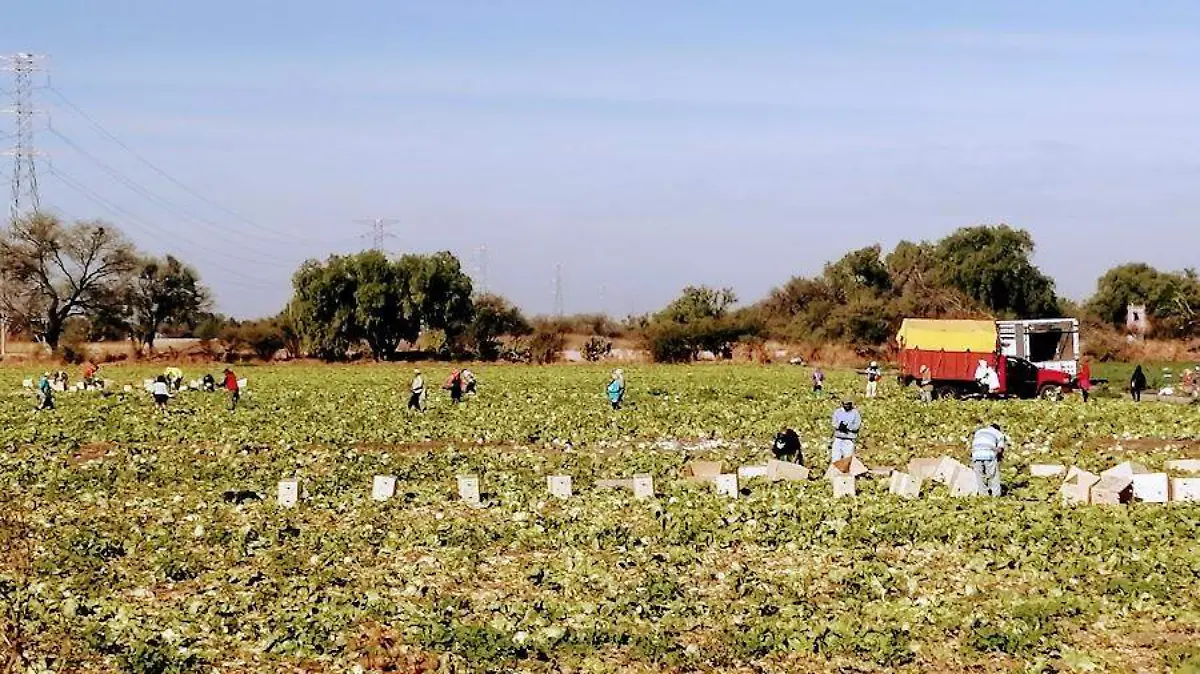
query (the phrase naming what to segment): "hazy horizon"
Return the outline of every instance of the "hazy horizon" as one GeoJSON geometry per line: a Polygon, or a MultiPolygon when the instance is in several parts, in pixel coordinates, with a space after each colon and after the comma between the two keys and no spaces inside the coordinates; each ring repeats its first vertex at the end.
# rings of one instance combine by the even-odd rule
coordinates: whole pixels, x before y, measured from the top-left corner
{"type": "MultiPolygon", "coordinates": [[[[9,7],[0,29],[0,53],[47,53],[51,88],[37,91],[42,204],[71,218],[101,218],[119,225],[146,251],[174,253],[196,266],[217,297],[218,310],[241,318],[273,314],[288,300],[291,272],[306,258],[362,249],[365,218],[395,218],[391,252],[451,250],[476,274],[479,246],[487,247],[487,286],[535,314],[553,310],[555,265],[562,264],[566,313],[602,311],[618,316],[657,309],[690,283],[733,287],[745,303],[864,244],[937,239],[964,225],[1004,223],[1030,231],[1038,245],[1036,260],[1066,298],[1084,299],[1107,268],[1133,260],[1172,270],[1197,265],[1200,161],[1200,4],[1176,2],[1013,2],[1000,5],[934,0],[915,11],[883,0],[846,6],[787,2],[611,2],[589,7],[546,2],[344,2],[336,7],[296,0],[282,13],[266,2],[216,0],[199,6],[136,0],[104,7],[82,0],[46,1],[9,7]],[[165,171],[162,176],[126,148],[165,171]]],[[[0,145],[10,144],[11,120],[1,120],[0,145]]]]}

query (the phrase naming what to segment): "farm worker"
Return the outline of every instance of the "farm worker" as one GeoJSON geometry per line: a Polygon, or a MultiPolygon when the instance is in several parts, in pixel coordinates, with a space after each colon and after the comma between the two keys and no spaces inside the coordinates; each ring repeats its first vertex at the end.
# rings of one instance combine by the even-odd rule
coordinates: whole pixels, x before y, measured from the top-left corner
{"type": "Polygon", "coordinates": [[[1130,390],[1132,398],[1135,402],[1139,402],[1143,391],[1147,388],[1147,380],[1142,368],[1139,364],[1135,369],[1131,377],[1130,384],[1130,390]]]}
{"type": "Polygon", "coordinates": [[[974,377],[979,386],[982,393],[997,393],[1000,389],[998,372],[985,360],[979,360],[974,377]]]}
{"type": "Polygon", "coordinates": [[[976,430],[972,440],[972,465],[978,480],[980,494],[996,497],[1001,496],[1001,486],[999,474],[999,462],[1007,445],[1008,440],[998,424],[994,423],[976,430]]]}
{"type": "Polygon", "coordinates": [[[613,410],[620,410],[625,392],[625,384],[623,370],[617,368],[612,374],[611,380],[606,389],[607,395],[613,410]]]}
{"type": "Polygon", "coordinates": [[[100,367],[90,361],[85,364],[83,372],[83,383],[86,388],[91,388],[97,385],[95,379],[100,367]]]}
{"type": "Polygon", "coordinates": [[[66,371],[61,370],[56,373],[54,383],[58,386],[58,390],[62,391],[66,391],[69,381],[69,377],[66,371]]]}
{"type": "Polygon", "coordinates": [[[229,411],[234,411],[240,399],[240,385],[236,376],[232,370],[227,368],[223,370],[224,378],[223,386],[227,391],[230,397],[229,411]]]}
{"type": "Polygon", "coordinates": [[[39,399],[38,410],[49,409],[54,409],[54,405],[53,390],[51,382],[51,377],[49,372],[45,372],[40,379],[38,388],[39,394],[39,399]]]}
{"type": "Polygon", "coordinates": [[[933,387],[931,370],[927,364],[922,364],[919,371],[920,381],[920,400],[923,402],[932,402],[933,398],[933,387]]]}
{"type": "Polygon", "coordinates": [[[410,388],[411,393],[408,405],[408,409],[414,409],[423,412],[425,408],[425,386],[423,377],[419,369],[414,369],[414,377],[412,380],[410,388]]]}
{"type": "Polygon", "coordinates": [[[823,386],[825,378],[825,374],[821,368],[817,367],[812,373],[812,392],[814,396],[820,396],[823,392],[823,386]]]}
{"type": "Polygon", "coordinates": [[[1088,402],[1092,387],[1090,365],[1089,361],[1084,361],[1081,366],[1077,377],[1077,381],[1082,397],[1084,403],[1088,402]]]}
{"type": "Polygon", "coordinates": [[[165,375],[159,375],[156,379],[152,386],[152,393],[157,409],[165,414],[167,411],[167,403],[170,397],[170,389],[165,375]]]}
{"type": "Polygon", "coordinates": [[[866,396],[869,398],[875,398],[877,394],[878,383],[881,376],[880,369],[876,361],[872,361],[865,372],[867,380],[866,389],[866,396]]]}
{"type": "Polygon", "coordinates": [[[473,373],[468,369],[464,368],[461,373],[461,377],[463,384],[465,395],[474,395],[477,393],[476,386],[476,379],[473,373]]]}
{"type": "Polygon", "coordinates": [[[178,367],[167,367],[164,371],[165,380],[171,390],[178,390],[183,378],[183,373],[178,367]]]}
{"type": "Polygon", "coordinates": [[[856,439],[861,428],[862,421],[860,413],[855,407],[852,400],[845,400],[842,407],[834,411],[832,422],[834,433],[831,449],[831,462],[835,463],[843,459],[854,456],[856,439]]]}
{"type": "Polygon", "coordinates": [[[803,464],[803,458],[802,451],[803,447],[799,437],[795,430],[788,428],[777,434],[773,443],[772,451],[776,459],[784,461],[791,461],[796,463],[803,464]]]}
{"type": "Polygon", "coordinates": [[[456,369],[452,373],[442,388],[449,390],[452,402],[456,404],[461,402],[463,394],[463,384],[461,374],[461,370],[456,369]]]}
{"type": "Polygon", "coordinates": [[[202,380],[202,389],[207,392],[215,392],[215,380],[211,373],[206,373],[202,380]]]}

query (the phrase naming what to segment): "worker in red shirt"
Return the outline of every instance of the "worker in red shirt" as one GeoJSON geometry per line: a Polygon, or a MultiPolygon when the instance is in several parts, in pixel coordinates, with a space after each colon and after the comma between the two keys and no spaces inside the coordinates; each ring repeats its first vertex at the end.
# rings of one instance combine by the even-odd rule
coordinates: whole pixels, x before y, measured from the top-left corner
{"type": "Polygon", "coordinates": [[[1087,361],[1082,361],[1077,378],[1077,383],[1081,393],[1083,402],[1087,403],[1089,399],[1092,387],[1090,363],[1087,361]]]}
{"type": "Polygon", "coordinates": [[[240,395],[240,389],[237,377],[232,370],[226,368],[224,371],[224,388],[229,392],[230,398],[230,404],[229,408],[231,412],[236,408],[240,395]]]}

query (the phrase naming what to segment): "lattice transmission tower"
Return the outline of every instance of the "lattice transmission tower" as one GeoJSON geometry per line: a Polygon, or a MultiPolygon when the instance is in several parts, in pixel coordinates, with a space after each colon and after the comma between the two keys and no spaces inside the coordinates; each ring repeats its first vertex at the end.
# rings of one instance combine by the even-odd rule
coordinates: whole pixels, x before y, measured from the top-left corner
{"type": "Polygon", "coordinates": [[[34,144],[36,111],[33,100],[34,75],[43,70],[44,56],[28,53],[19,53],[0,58],[0,70],[11,74],[13,83],[11,107],[5,111],[15,116],[15,125],[11,147],[4,154],[12,157],[10,218],[15,219],[25,214],[40,211],[40,198],[37,179],[36,164],[37,151],[34,144]]]}

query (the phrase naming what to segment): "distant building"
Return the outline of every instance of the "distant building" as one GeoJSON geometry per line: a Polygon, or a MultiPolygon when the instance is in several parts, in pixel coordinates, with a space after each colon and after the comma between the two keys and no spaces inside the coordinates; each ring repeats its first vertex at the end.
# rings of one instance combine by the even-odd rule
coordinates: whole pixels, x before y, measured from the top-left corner
{"type": "Polygon", "coordinates": [[[1150,325],[1145,305],[1137,305],[1127,304],[1126,329],[1127,334],[1139,337],[1143,337],[1148,333],[1150,325]]]}

